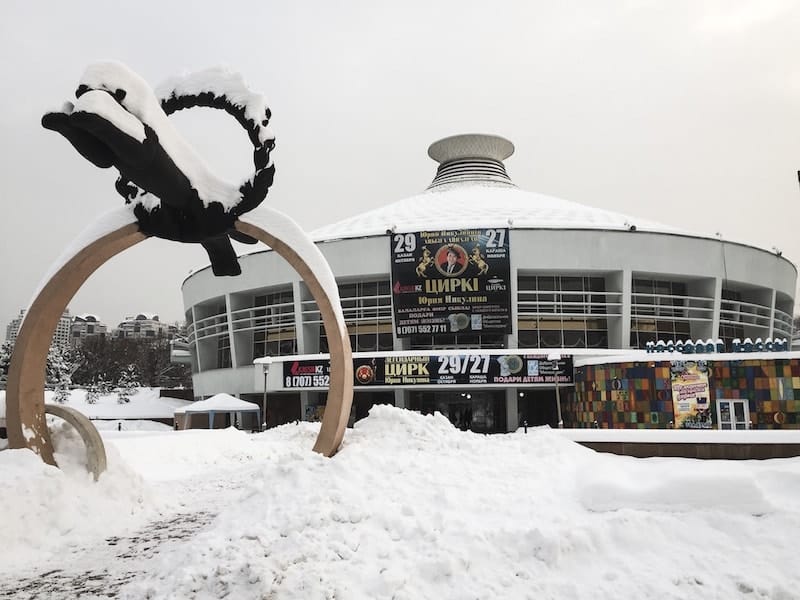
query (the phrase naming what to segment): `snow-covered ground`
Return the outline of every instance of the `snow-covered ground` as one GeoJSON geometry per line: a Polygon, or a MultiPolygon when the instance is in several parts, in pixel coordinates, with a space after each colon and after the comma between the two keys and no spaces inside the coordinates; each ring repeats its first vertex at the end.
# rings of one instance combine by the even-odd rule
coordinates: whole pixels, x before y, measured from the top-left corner
{"type": "MultiPolygon", "coordinates": [[[[169,419],[173,418],[174,411],[188,406],[191,402],[185,400],[160,396],[160,388],[140,388],[131,396],[129,402],[119,403],[117,393],[112,393],[101,395],[92,403],[86,402],[87,392],[83,389],[72,389],[64,405],[74,408],[94,420],[100,420],[96,424],[99,428],[104,427],[101,420],[110,420],[121,419],[126,421],[124,427],[133,426],[132,421],[137,420],[162,419],[169,419]]],[[[0,391],[0,420],[5,420],[5,391],[0,391]]],[[[44,392],[44,399],[46,403],[54,403],[54,392],[49,390],[44,392]]]]}
{"type": "Polygon", "coordinates": [[[380,405],[346,434],[343,449],[331,460],[310,451],[320,424],[298,423],[251,435],[237,430],[102,431],[109,456],[109,469],[96,484],[84,469],[81,441],[65,426],[55,426],[54,437],[61,470],[47,466],[27,450],[0,451],[3,491],[0,495],[0,597],[39,598],[253,598],[721,598],[800,598],[800,572],[796,567],[797,541],[800,537],[800,458],[765,461],[704,461],[665,458],[639,459],[596,453],[545,427],[490,437],[457,430],[441,415],[427,416],[380,405]]]}

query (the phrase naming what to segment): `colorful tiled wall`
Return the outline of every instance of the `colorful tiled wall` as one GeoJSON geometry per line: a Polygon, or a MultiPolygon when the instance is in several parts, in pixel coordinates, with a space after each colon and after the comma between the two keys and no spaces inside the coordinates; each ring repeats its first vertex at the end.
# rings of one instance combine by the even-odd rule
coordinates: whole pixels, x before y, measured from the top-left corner
{"type": "MultiPolygon", "coordinates": [[[[575,371],[575,399],[569,403],[567,419],[576,427],[627,428],[669,428],[674,418],[671,389],[670,362],[658,361],[628,362],[578,367],[575,371]]],[[[752,427],[762,429],[800,429],[800,359],[711,360],[709,382],[713,419],[716,427],[716,399],[747,399],[752,427]]]]}

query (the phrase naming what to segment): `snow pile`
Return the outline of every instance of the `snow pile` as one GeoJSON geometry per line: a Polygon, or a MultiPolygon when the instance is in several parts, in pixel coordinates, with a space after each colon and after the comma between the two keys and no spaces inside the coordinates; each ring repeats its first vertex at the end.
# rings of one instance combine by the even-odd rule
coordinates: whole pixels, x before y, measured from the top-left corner
{"type": "Polygon", "coordinates": [[[476,598],[539,597],[562,598],[732,598],[750,590],[757,597],[792,598],[800,583],[794,564],[795,542],[800,531],[800,511],[790,499],[800,491],[800,460],[713,463],[680,459],[636,459],[597,454],[543,427],[502,436],[483,436],[455,430],[442,415],[427,416],[379,405],[346,436],[344,449],[332,460],[309,451],[318,426],[302,422],[248,438],[265,449],[263,465],[252,473],[250,487],[189,545],[171,547],[160,555],[146,576],[122,589],[122,598],[223,597],[248,598],[476,598]]]}
{"type": "Polygon", "coordinates": [[[762,514],[774,511],[775,507],[767,501],[755,478],[743,476],[736,464],[722,461],[700,461],[692,466],[691,470],[680,471],[685,459],[663,458],[654,458],[643,461],[638,459],[608,455],[598,455],[592,463],[591,468],[582,474],[578,498],[586,508],[593,511],[612,511],[626,508],[654,512],[684,512],[704,510],[711,506],[734,513],[762,514]],[[621,462],[627,462],[624,469],[619,469],[621,462]]]}
{"type": "Polygon", "coordinates": [[[84,449],[71,429],[55,427],[60,470],[45,465],[29,451],[0,452],[0,471],[10,492],[0,496],[4,524],[0,538],[0,583],[58,572],[76,578],[110,573],[108,592],[119,598],[569,598],[799,598],[800,574],[795,567],[796,541],[800,535],[800,458],[764,461],[703,461],[665,458],[639,459],[596,453],[545,427],[512,434],[485,436],[457,430],[441,415],[425,416],[388,406],[377,406],[346,435],[342,451],[330,460],[311,451],[320,424],[296,423],[253,435],[232,429],[175,431],[102,431],[109,456],[109,469],[95,485],[86,471],[84,449]],[[132,531],[134,560],[103,553],[103,539],[132,531]],[[188,534],[173,532],[154,543],[145,533],[184,522],[193,524],[188,534]]]}
{"type": "Polygon", "coordinates": [[[103,432],[107,447],[112,446],[124,456],[128,465],[137,472],[147,476],[149,481],[159,481],[197,476],[204,476],[216,468],[227,469],[253,461],[259,451],[252,443],[251,436],[233,428],[228,428],[223,430],[188,430],[177,432],[103,432]]]}
{"type": "Polygon", "coordinates": [[[118,420],[99,420],[93,421],[93,424],[98,431],[114,431],[137,432],[172,431],[173,427],[156,421],[146,420],[135,420],[122,419],[118,420]]]}
{"type": "Polygon", "coordinates": [[[96,483],[86,467],[86,448],[73,427],[64,423],[51,430],[58,468],[47,465],[29,449],[0,451],[0,471],[5,492],[0,495],[0,513],[3,517],[3,525],[0,529],[0,560],[3,570],[11,572],[35,560],[47,560],[48,556],[98,542],[111,535],[134,530],[158,514],[163,502],[151,494],[140,476],[131,470],[113,449],[107,446],[108,468],[96,483]]]}

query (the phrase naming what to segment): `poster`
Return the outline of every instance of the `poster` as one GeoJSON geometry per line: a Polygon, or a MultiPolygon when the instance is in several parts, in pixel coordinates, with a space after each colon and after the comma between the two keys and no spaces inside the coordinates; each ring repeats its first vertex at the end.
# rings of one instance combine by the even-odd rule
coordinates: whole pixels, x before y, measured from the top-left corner
{"type": "MultiPolygon", "coordinates": [[[[461,386],[478,385],[551,385],[555,383],[569,385],[573,384],[573,365],[571,356],[562,356],[558,361],[550,360],[543,354],[509,354],[500,355],[478,354],[445,354],[425,356],[407,355],[390,355],[367,358],[354,358],[354,387],[375,386],[453,385],[461,386]]],[[[283,362],[283,387],[287,389],[325,388],[329,385],[330,364],[328,359],[283,362]]]]}
{"type": "Polygon", "coordinates": [[[682,429],[712,429],[710,406],[710,392],[707,361],[701,360],[695,361],[671,361],[671,381],[674,416],[674,427],[682,429]]]}
{"type": "Polygon", "coordinates": [[[510,262],[508,228],[424,231],[413,233],[398,233],[390,236],[392,296],[396,335],[400,337],[423,335],[477,334],[484,333],[503,334],[511,332],[510,262]]]}

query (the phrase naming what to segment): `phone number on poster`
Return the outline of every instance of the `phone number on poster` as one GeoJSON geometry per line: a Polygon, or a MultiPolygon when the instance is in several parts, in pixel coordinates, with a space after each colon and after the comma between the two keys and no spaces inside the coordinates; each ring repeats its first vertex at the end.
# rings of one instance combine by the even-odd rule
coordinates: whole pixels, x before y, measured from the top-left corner
{"type": "Polygon", "coordinates": [[[330,380],[330,375],[299,375],[297,376],[285,376],[285,387],[325,387],[329,386],[330,380]]]}
{"type": "Polygon", "coordinates": [[[443,323],[444,324],[420,325],[416,325],[398,326],[397,329],[399,334],[421,334],[444,333],[448,331],[448,325],[443,323]]]}

